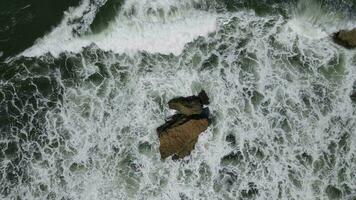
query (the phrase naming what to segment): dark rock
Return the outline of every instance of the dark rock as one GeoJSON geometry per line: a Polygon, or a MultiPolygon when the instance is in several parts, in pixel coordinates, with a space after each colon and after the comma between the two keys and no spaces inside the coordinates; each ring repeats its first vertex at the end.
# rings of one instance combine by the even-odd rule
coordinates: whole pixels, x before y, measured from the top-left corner
{"type": "Polygon", "coordinates": [[[356,28],[355,28],[351,30],[341,30],[333,35],[333,38],[336,43],[347,48],[356,48],[356,28]]]}
{"type": "Polygon", "coordinates": [[[172,109],[176,110],[182,114],[187,115],[199,114],[202,113],[203,109],[203,105],[208,105],[209,103],[209,99],[205,91],[203,89],[199,94],[198,96],[192,95],[194,96],[185,97],[181,97],[175,98],[169,101],[168,104],[170,109],[172,109]]]}
{"type": "Polygon", "coordinates": [[[356,102],[356,80],[354,80],[353,87],[352,85],[350,97],[351,99],[352,100],[356,102]]]}
{"type": "Polygon", "coordinates": [[[231,144],[234,145],[236,144],[236,139],[234,135],[232,134],[230,134],[226,136],[226,141],[231,144]]]}
{"type": "Polygon", "coordinates": [[[206,94],[205,90],[202,90],[198,95],[198,96],[200,100],[203,105],[206,105],[210,104],[208,95],[206,94]]]}
{"type": "Polygon", "coordinates": [[[351,99],[355,101],[356,101],[356,91],[354,91],[350,96],[351,99]]]}
{"type": "Polygon", "coordinates": [[[173,99],[169,101],[169,108],[177,110],[179,113],[174,115],[167,120],[166,123],[156,129],[160,142],[160,146],[159,148],[162,160],[166,158],[173,155],[172,159],[176,160],[180,158],[184,158],[185,156],[189,155],[194,148],[200,134],[206,130],[210,122],[209,117],[210,113],[208,108],[203,108],[203,105],[209,104],[209,99],[207,95],[203,89],[198,96],[180,97],[173,99]]]}

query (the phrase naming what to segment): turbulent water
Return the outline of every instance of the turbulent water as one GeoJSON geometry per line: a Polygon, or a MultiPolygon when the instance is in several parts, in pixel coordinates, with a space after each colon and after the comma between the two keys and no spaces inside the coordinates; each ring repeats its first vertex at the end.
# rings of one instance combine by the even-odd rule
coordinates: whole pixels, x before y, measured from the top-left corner
{"type": "Polygon", "coordinates": [[[337,199],[356,200],[356,104],[350,98],[356,79],[356,51],[343,48],[333,43],[329,36],[335,31],[356,26],[356,1],[270,1],[127,0],[123,1],[83,0],[80,5],[67,10],[60,24],[29,48],[0,65],[0,198],[5,199],[57,199],[61,200],[156,199],[337,199]],[[173,111],[168,110],[167,103],[173,97],[197,94],[202,88],[207,92],[211,100],[212,125],[201,135],[192,155],[180,161],[160,160],[156,130],[173,111]],[[95,18],[100,14],[112,13],[101,20],[95,18]],[[106,2],[115,5],[105,7],[106,2]]]}

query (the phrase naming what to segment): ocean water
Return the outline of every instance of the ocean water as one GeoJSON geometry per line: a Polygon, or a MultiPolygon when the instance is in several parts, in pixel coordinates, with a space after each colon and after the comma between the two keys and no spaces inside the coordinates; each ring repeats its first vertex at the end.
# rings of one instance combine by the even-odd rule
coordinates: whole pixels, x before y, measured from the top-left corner
{"type": "Polygon", "coordinates": [[[349,96],[356,88],[356,51],[344,48],[334,44],[330,37],[336,30],[356,27],[355,1],[328,1],[306,0],[292,1],[266,0],[262,1],[138,0],[82,0],[79,5],[66,9],[61,22],[49,32],[36,40],[33,45],[0,63],[0,199],[33,199],[73,200],[150,199],[184,200],[209,199],[331,199],[354,200],[356,196],[356,104],[349,96]],[[156,129],[174,112],[168,109],[167,102],[173,97],[197,94],[203,88],[209,96],[212,124],[200,137],[195,149],[190,156],[178,161],[160,159],[158,138],[156,129]]]}

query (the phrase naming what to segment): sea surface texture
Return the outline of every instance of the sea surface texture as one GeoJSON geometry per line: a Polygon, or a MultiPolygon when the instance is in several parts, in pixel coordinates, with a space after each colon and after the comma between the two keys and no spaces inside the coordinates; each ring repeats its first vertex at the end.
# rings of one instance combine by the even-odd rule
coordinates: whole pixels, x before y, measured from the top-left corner
{"type": "Polygon", "coordinates": [[[331,37],[338,30],[356,28],[356,0],[301,0],[297,1],[277,0],[103,0],[59,1],[55,4],[32,1],[3,1],[0,6],[0,200],[124,200],[128,199],[149,200],[239,200],[247,199],[270,200],[284,199],[299,200],[356,199],[356,102],[349,97],[356,88],[356,50],[347,49],[334,43],[331,37]],[[212,124],[200,137],[191,155],[182,160],[174,161],[170,158],[160,160],[159,142],[156,130],[174,112],[168,109],[167,102],[174,97],[198,94],[203,88],[209,96],[212,124]]]}

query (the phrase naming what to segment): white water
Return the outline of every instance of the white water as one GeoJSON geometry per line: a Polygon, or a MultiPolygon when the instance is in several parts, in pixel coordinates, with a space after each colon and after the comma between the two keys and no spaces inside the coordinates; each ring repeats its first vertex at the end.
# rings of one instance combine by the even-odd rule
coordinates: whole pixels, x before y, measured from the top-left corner
{"type": "MultiPolygon", "coordinates": [[[[356,115],[349,95],[356,76],[355,51],[344,50],[331,42],[323,26],[303,21],[303,17],[288,19],[275,15],[261,17],[248,10],[219,16],[213,13],[197,11],[190,7],[179,11],[177,16],[165,20],[146,18],[142,21],[144,14],[118,21],[102,34],[77,38],[61,36],[65,28],[59,27],[22,54],[29,56],[40,55],[48,51],[55,55],[66,50],[80,52],[82,47],[94,42],[100,49],[126,53],[139,50],[179,55],[170,57],[136,54],[98,58],[108,69],[110,76],[97,86],[89,80],[89,76],[100,70],[87,56],[82,58],[83,69],[79,72],[82,82],[78,87],[66,87],[63,106],[59,113],[49,113],[47,127],[50,142],[65,137],[64,143],[58,148],[47,147],[41,150],[44,162],[33,162],[31,168],[33,184],[29,186],[19,185],[16,192],[25,199],[42,199],[55,194],[54,199],[180,199],[185,196],[191,199],[239,199],[242,191],[248,189],[249,182],[253,182],[259,191],[255,199],[327,199],[325,189],[330,183],[341,190],[342,184],[346,184],[355,192],[356,186],[353,176],[356,169],[356,115]],[[171,112],[167,108],[167,101],[174,97],[195,94],[205,88],[211,99],[210,108],[215,121],[200,138],[191,156],[182,161],[160,160],[158,148],[159,144],[155,130],[171,112]],[[349,134],[348,151],[331,152],[329,144],[338,142],[343,134],[349,134]],[[227,164],[220,160],[232,151],[242,152],[244,159],[227,164]],[[328,166],[327,160],[319,170],[316,164],[325,156],[335,155],[335,163],[328,166]],[[215,66],[204,68],[203,62],[215,53],[219,60],[215,66]],[[303,163],[296,158],[305,153],[313,158],[312,164],[303,163]],[[229,144],[225,139],[230,133],[236,137],[236,145],[229,144]],[[343,182],[338,177],[338,173],[344,167],[346,171],[343,182]],[[245,89],[261,94],[250,99],[245,89]],[[41,191],[38,185],[46,185],[48,189],[41,191]],[[206,37],[193,41],[199,34],[206,37]],[[143,148],[146,142],[151,148],[143,148]],[[215,30],[214,35],[206,35],[215,30]],[[77,163],[82,167],[72,167],[77,163]]],[[[167,5],[173,1],[132,1],[143,6],[167,5]]],[[[354,193],[343,197],[350,199],[354,193]]],[[[326,27],[330,31],[334,27],[326,27]]]]}
{"type": "Polygon", "coordinates": [[[63,23],[51,33],[40,40],[32,47],[22,53],[21,55],[28,56],[38,56],[48,52],[56,56],[65,51],[78,53],[84,47],[94,43],[103,50],[112,51],[116,53],[135,53],[139,51],[146,51],[152,53],[162,53],[167,54],[171,53],[178,55],[182,52],[185,44],[200,36],[206,36],[210,33],[216,31],[216,14],[195,10],[190,7],[189,1],[185,2],[169,1],[138,1],[133,0],[126,1],[121,10],[118,14],[115,21],[103,33],[78,37],[74,37],[72,34],[73,25],[67,25],[66,20],[83,12],[83,8],[81,7],[69,13],[63,23]],[[134,7],[137,14],[132,16],[125,16],[134,7]],[[157,12],[150,15],[149,10],[157,12]],[[172,10],[172,8],[177,8],[177,10],[172,10]]]}
{"type": "Polygon", "coordinates": [[[330,12],[321,6],[319,2],[315,1],[304,0],[300,0],[298,3],[296,8],[291,8],[292,15],[292,19],[288,23],[291,29],[298,34],[311,39],[319,39],[331,36],[334,33],[342,29],[352,29],[356,26],[356,22],[354,20],[346,19],[343,15],[343,13],[330,12]]]}

